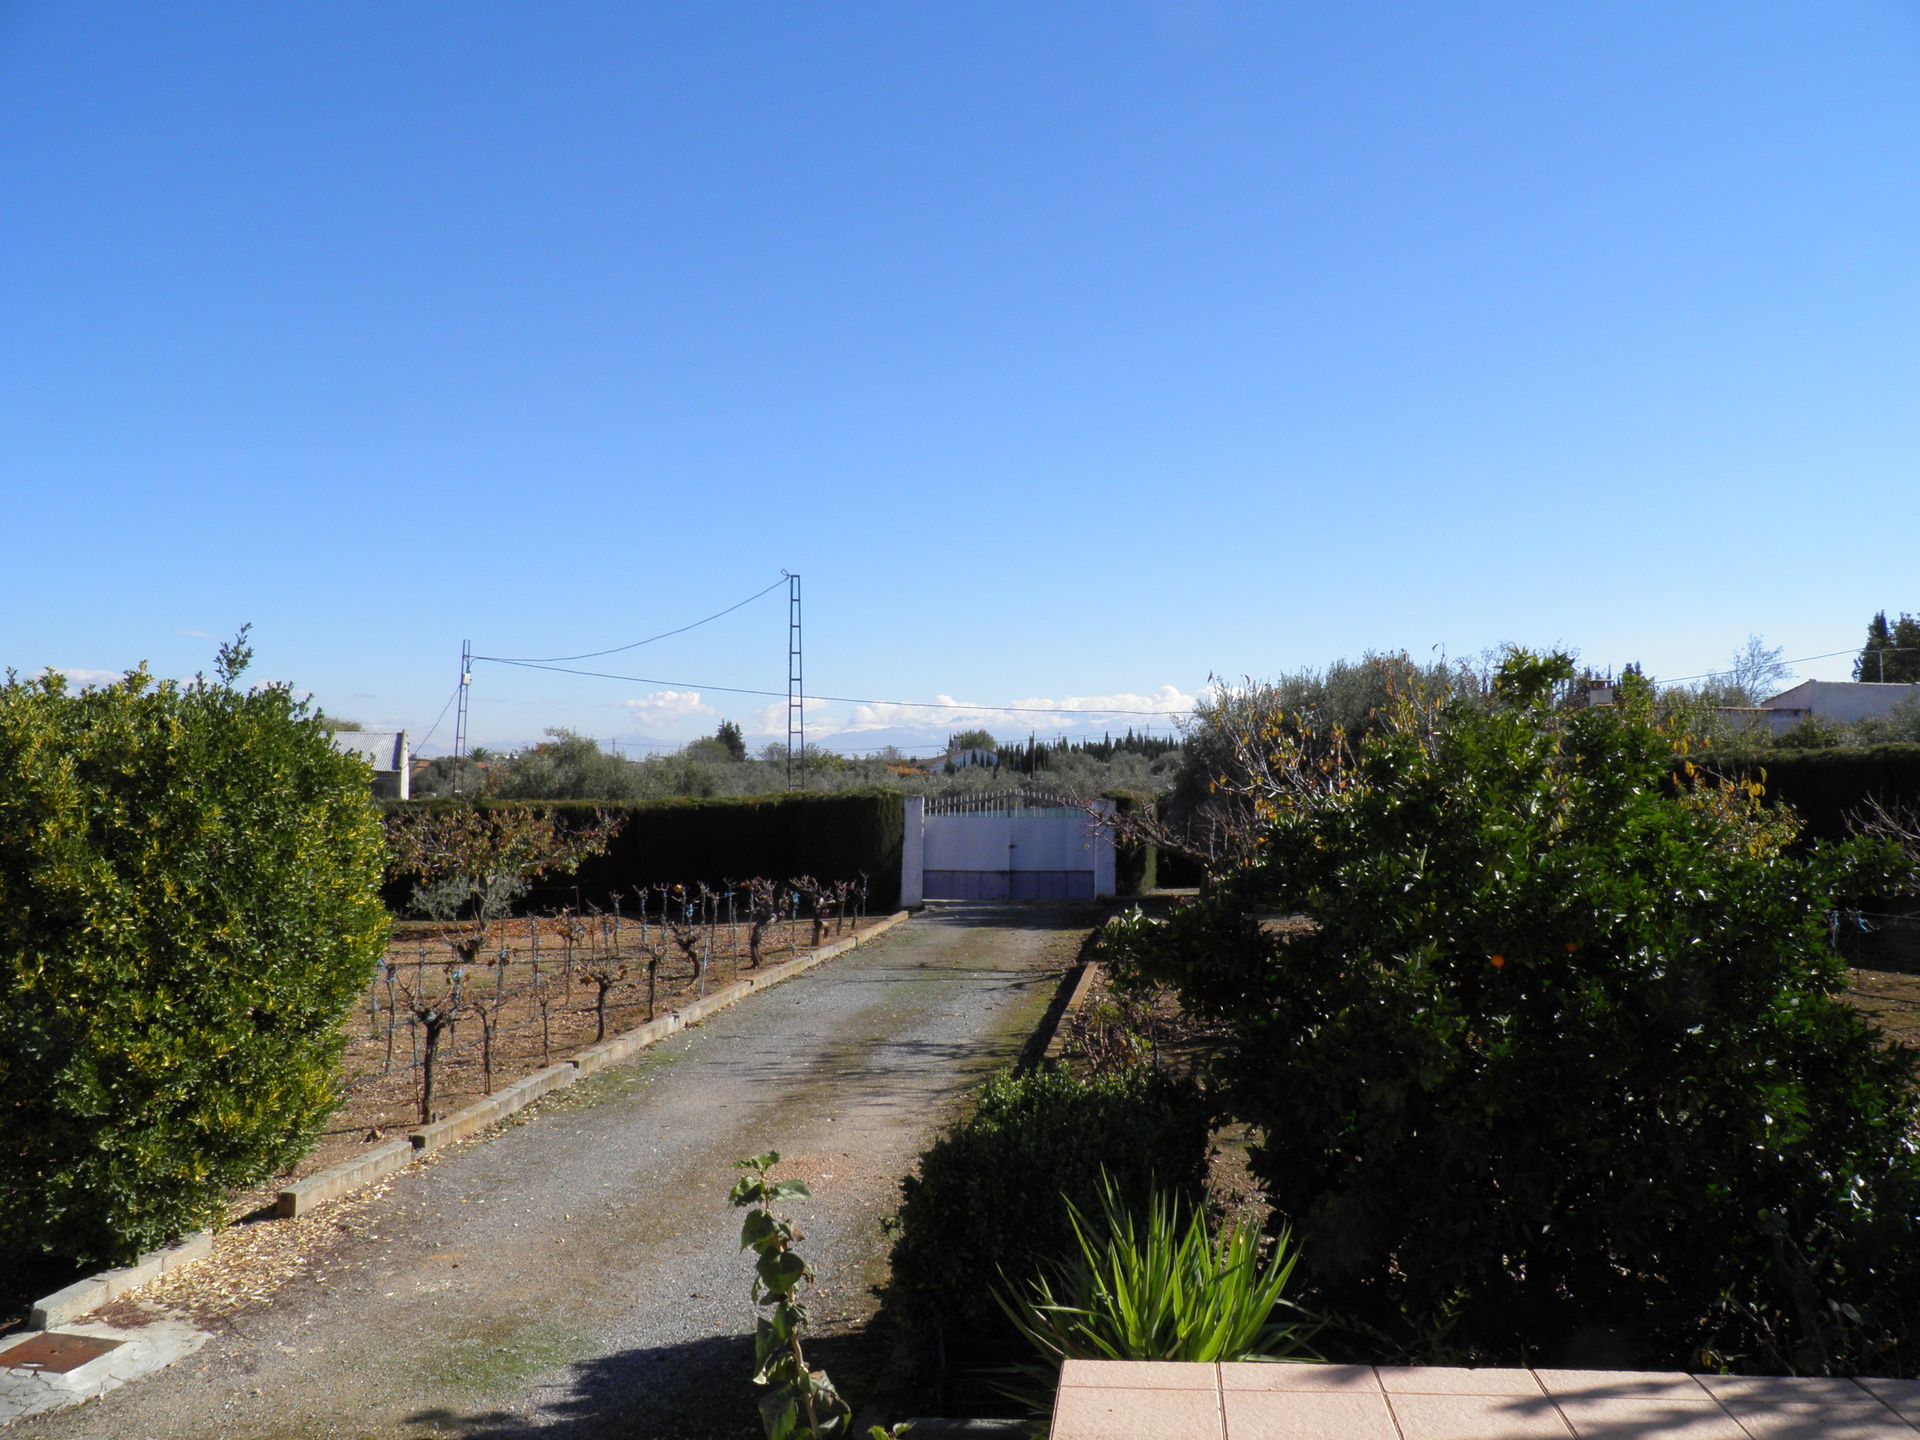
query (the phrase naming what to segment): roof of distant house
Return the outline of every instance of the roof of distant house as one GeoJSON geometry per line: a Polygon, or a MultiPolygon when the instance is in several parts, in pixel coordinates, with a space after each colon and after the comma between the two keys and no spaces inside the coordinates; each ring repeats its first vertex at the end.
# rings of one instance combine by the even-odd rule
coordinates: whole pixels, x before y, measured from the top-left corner
{"type": "Polygon", "coordinates": [[[1830,702],[1845,699],[1865,700],[1890,706],[1909,696],[1920,696],[1920,683],[1889,683],[1854,681],[1829,681],[1809,680],[1759,702],[1761,709],[1806,709],[1821,701],[1830,702]]]}
{"type": "Polygon", "coordinates": [[[345,754],[354,755],[367,761],[376,773],[397,773],[402,769],[406,750],[406,731],[352,731],[341,730],[330,732],[330,737],[336,749],[345,754]]]}

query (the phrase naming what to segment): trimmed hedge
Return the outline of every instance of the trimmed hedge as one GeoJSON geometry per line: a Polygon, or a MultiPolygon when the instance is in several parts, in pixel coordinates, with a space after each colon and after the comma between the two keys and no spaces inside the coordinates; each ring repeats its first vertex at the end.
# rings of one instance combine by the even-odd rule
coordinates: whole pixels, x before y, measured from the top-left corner
{"type": "Polygon", "coordinates": [[[1063,1195],[1087,1213],[1099,1213],[1099,1176],[1104,1166],[1122,1195],[1141,1204],[1156,1185],[1193,1201],[1203,1190],[1210,1119],[1191,1084],[1142,1067],[1114,1076],[1082,1080],[1064,1068],[1050,1067],[1022,1075],[999,1074],[982,1087],[974,1113],[948,1130],[920,1158],[919,1173],[905,1180],[892,1261],[894,1293],[909,1331],[922,1342],[973,1345],[1018,1339],[991,1300],[990,1287],[1003,1284],[1001,1271],[1018,1282],[1032,1274],[1040,1260],[1065,1258],[1074,1247],[1063,1195]]]}
{"type": "MultiPolygon", "coordinates": [[[[577,890],[580,901],[606,907],[617,894],[627,902],[633,885],[657,882],[719,885],[756,876],[784,880],[808,873],[826,882],[869,876],[868,911],[892,910],[898,903],[905,808],[900,793],[870,791],[823,795],[794,794],[740,799],[692,799],[631,803],[479,800],[482,808],[533,809],[560,819],[606,813],[623,821],[607,853],[584,862],[576,874],[537,880],[522,902],[522,909],[541,911],[573,906],[577,890]]],[[[408,877],[388,884],[384,897],[396,912],[407,905],[415,881],[408,877]]],[[[390,802],[386,809],[449,807],[470,801],[438,799],[418,802],[390,802]]]]}
{"type": "MultiPolygon", "coordinates": [[[[1159,855],[1155,846],[1130,840],[1123,835],[1115,835],[1116,893],[1120,897],[1138,896],[1158,886],[1159,855]]],[[[1112,790],[1101,797],[1113,801],[1118,816],[1124,817],[1138,810],[1152,812],[1156,798],[1150,793],[1112,790]]]]}
{"type": "Polygon", "coordinates": [[[1765,770],[1765,801],[1789,803],[1803,820],[1808,838],[1838,840],[1850,834],[1848,817],[1874,798],[1891,805],[1920,806],[1920,744],[1886,744],[1875,746],[1796,751],[1790,748],[1775,748],[1749,755],[1711,754],[1694,758],[1697,765],[1718,773],[1760,779],[1760,771],[1765,770]]]}
{"type": "MultiPolygon", "coordinates": [[[[336,1106],[342,1018],[364,987],[385,944],[388,919],[378,900],[384,848],[365,763],[338,754],[317,721],[281,686],[243,692],[230,684],[153,682],[143,670],[113,684],[72,694],[58,676],[0,685],[0,1228],[0,1257],[54,1253],[77,1261],[121,1261],[223,1218],[229,1190],[259,1181],[298,1159],[336,1106]]],[[[222,652],[223,674],[236,677],[246,654],[222,652]]]]}

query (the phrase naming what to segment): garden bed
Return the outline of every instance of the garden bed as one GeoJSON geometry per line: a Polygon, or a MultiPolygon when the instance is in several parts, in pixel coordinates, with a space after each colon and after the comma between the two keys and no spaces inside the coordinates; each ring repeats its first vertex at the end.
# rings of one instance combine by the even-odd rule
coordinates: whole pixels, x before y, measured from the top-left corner
{"type": "MultiPolygon", "coordinates": [[[[583,972],[611,957],[624,964],[627,974],[607,991],[605,1034],[610,1038],[649,1021],[646,943],[658,953],[659,926],[644,933],[637,919],[603,926],[596,922],[568,949],[562,920],[518,918],[496,924],[486,953],[466,968],[462,989],[473,1002],[490,1003],[502,995],[491,1048],[492,1091],[570,1056],[597,1040],[596,989],[583,972]],[[544,1028],[532,981],[535,955],[550,996],[544,1028]]],[[[422,1036],[404,1004],[404,987],[442,987],[455,956],[449,943],[457,927],[403,921],[372,984],[343,1027],[348,1043],[341,1062],[343,1101],[316,1145],[292,1169],[234,1199],[234,1216],[249,1214],[268,1203],[277,1188],[401,1136],[419,1124],[422,1036]]],[[[656,965],[652,1011],[663,1015],[750,974],[746,924],[720,924],[703,933],[700,970],[674,948],[656,965]]],[[[486,1094],[481,1019],[470,1013],[442,1036],[434,1070],[434,1116],[443,1116],[486,1094]]],[[[812,921],[804,916],[796,923],[775,923],[762,936],[762,967],[793,958],[811,949],[812,921]]],[[[839,926],[826,922],[820,944],[866,932],[880,917],[848,917],[839,926]]]]}
{"type": "Polygon", "coordinates": [[[1892,1038],[1920,1051],[1920,904],[1886,904],[1862,917],[1868,929],[1861,932],[1856,921],[1843,942],[1850,964],[1851,985],[1848,999],[1892,1038]]]}

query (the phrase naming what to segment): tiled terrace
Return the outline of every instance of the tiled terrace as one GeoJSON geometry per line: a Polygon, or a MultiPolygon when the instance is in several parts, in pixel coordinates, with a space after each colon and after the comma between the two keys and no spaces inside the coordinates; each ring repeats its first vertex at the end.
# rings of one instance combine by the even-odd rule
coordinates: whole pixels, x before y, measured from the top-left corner
{"type": "Polygon", "coordinates": [[[1657,1440],[1916,1440],[1920,1435],[1920,1381],[1696,1376],[1678,1373],[1524,1369],[1470,1369],[1271,1364],[1194,1364],[1068,1361],[1063,1371],[1051,1432],[1053,1440],[1657,1440]]]}

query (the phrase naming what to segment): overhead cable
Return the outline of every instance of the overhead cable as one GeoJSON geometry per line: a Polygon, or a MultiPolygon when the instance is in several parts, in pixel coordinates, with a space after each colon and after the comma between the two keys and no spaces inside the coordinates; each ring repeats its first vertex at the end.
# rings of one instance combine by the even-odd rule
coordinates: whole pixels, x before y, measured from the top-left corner
{"type": "Polygon", "coordinates": [[[747,605],[787,583],[789,576],[783,571],[781,578],[754,594],[709,616],[655,635],[623,645],[581,654],[550,657],[502,657],[475,655],[472,659],[499,663],[523,665],[542,665],[596,658],[637,648],[689,631],[723,617],[747,605]]]}
{"type": "Polygon", "coordinates": [[[448,700],[433,725],[422,739],[411,747],[416,751],[422,748],[429,742],[459,693],[459,688],[456,684],[454,691],[450,693],[448,700]]]}
{"type": "MultiPolygon", "coordinates": [[[[1661,685],[1672,685],[1694,680],[1711,679],[1732,675],[1735,667],[1729,666],[1713,671],[1678,677],[1653,677],[1655,683],[1661,685]]],[[[1845,649],[1778,662],[1789,667],[1807,662],[1846,655],[1858,655],[1862,653],[1860,647],[1849,647],[1845,649]]],[[[1913,651],[1918,647],[1887,647],[1877,647],[1875,653],[1907,653],[1913,651]]]]}
{"type": "MultiPolygon", "coordinates": [[[[997,705],[978,703],[909,701],[808,693],[806,700],[834,703],[895,706],[901,708],[980,712],[998,714],[1029,714],[1058,716],[1090,716],[1107,715],[1185,718],[1190,710],[1137,709],[1090,706],[1061,707],[997,705]]],[[[483,659],[524,668],[675,689],[785,699],[788,692],[742,687],[734,687],[577,669],[542,662],[475,656],[476,661],[483,659]]]]}

